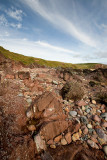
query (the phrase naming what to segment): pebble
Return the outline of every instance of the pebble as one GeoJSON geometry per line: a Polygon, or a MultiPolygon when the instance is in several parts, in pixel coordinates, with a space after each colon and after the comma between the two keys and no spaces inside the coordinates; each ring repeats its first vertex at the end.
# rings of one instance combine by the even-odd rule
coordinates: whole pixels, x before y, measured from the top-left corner
{"type": "Polygon", "coordinates": [[[68,144],[70,144],[72,140],[71,137],[71,132],[68,132],[65,136],[65,138],[68,144]]]}
{"type": "Polygon", "coordinates": [[[101,120],[98,115],[95,115],[92,117],[94,121],[98,122],[102,121],[101,120]]]}
{"type": "Polygon", "coordinates": [[[107,126],[107,122],[103,122],[101,125],[101,126],[106,128],[107,126]]]}
{"type": "Polygon", "coordinates": [[[88,128],[85,126],[83,129],[83,134],[87,135],[88,133],[88,128]]]}
{"type": "Polygon", "coordinates": [[[23,97],[23,94],[21,93],[18,94],[19,97],[23,97]]]}
{"type": "Polygon", "coordinates": [[[84,112],[86,108],[83,106],[82,105],[82,109],[84,112]]]}
{"type": "Polygon", "coordinates": [[[93,125],[89,124],[87,126],[89,129],[93,127],[91,126],[93,125]]]}
{"type": "Polygon", "coordinates": [[[30,99],[27,99],[28,104],[29,103],[32,103],[32,99],[28,98],[30,99]]]}
{"type": "Polygon", "coordinates": [[[96,104],[96,101],[94,100],[92,100],[92,104],[96,104]]]}
{"type": "Polygon", "coordinates": [[[84,110],[88,113],[90,113],[91,110],[89,109],[84,110]]]}
{"type": "Polygon", "coordinates": [[[34,116],[34,115],[33,111],[29,110],[26,112],[27,119],[28,118],[33,118],[34,116]]]}
{"type": "Polygon", "coordinates": [[[96,133],[98,134],[99,138],[103,139],[106,143],[107,141],[107,136],[102,129],[98,128],[96,128],[96,133]]]}
{"type": "Polygon", "coordinates": [[[36,129],[37,128],[33,125],[29,125],[28,128],[29,131],[35,131],[36,129]]]}
{"type": "Polygon", "coordinates": [[[62,137],[62,135],[58,135],[60,136],[55,137],[54,142],[56,142],[56,143],[60,141],[62,137]]]}
{"type": "Polygon", "coordinates": [[[87,144],[93,148],[98,149],[99,149],[98,145],[96,143],[91,140],[87,140],[87,144]]]}
{"type": "Polygon", "coordinates": [[[106,144],[103,148],[103,150],[106,156],[107,156],[107,146],[106,144]]]}
{"type": "Polygon", "coordinates": [[[61,142],[62,145],[66,145],[67,143],[67,142],[64,137],[63,139],[62,137],[61,142]]]}
{"type": "Polygon", "coordinates": [[[80,117],[80,121],[86,125],[87,123],[88,125],[88,120],[85,116],[81,116],[83,117],[80,117]]]}
{"type": "Polygon", "coordinates": [[[100,115],[100,116],[105,119],[107,120],[107,112],[103,113],[100,115]]]}
{"type": "Polygon", "coordinates": [[[69,112],[70,116],[75,117],[77,114],[77,112],[75,111],[71,111],[69,112]]]}
{"type": "Polygon", "coordinates": [[[52,83],[56,85],[58,85],[58,82],[53,80],[52,83]]]}
{"type": "Polygon", "coordinates": [[[54,145],[50,145],[50,148],[55,149],[56,147],[56,145],[52,144],[54,145]]]}
{"type": "Polygon", "coordinates": [[[80,139],[78,131],[77,133],[73,134],[72,139],[74,142],[80,139]]]}

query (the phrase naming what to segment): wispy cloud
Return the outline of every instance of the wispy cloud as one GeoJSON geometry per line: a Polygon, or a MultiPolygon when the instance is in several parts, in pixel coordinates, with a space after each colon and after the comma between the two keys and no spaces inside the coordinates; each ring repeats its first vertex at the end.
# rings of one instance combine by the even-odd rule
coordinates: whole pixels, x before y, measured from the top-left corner
{"type": "Polygon", "coordinates": [[[1,16],[0,14],[0,26],[6,27],[10,27],[19,29],[22,28],[22,24],[20,23],[12,23],[8,21],[6,17],[2,14],[1,16]]]}
{"type": "Polygon", "coordinates": [[[13,7],[7,10],[5,10],[5,13],[12,18],[16,19],[14,20],[22,21],[22,15],[24,14],[22,10],[17,9],[13,7]]]}
{"type": "Polygon", "coordinates": [[[54,5],[53,6],[53,1],[48,0],[48,7],[42,2],[44,1],[36,0],[37,1],[31,0],[33,1],[29,0],[23,0],[23,2],[27,5],[36,13],[37,13],[50,22],[56,27],[69,34],[79,40],[85,44],[86,44],[92,47],[96,47],[97,45],[95,40],[88,34],[87,34],[81,30],[81,28],[75,25],[72,20],[68,18],[63,15],[63,12],[59,12],[57,8],[57,4],[56,0],[54,1],[54,5]],[[49,9],[50,7],[51,9],[51,10],[49,9]]]}
{"type": "MultiPolygon", "coordinates": [[[[56,46],[53,45],[46,42],[38,41],[30,41],[27,39],[26,38],[22,39],[11,39],[3,38],[5,39],[0,39],[0,44],[11,51],[18,53],[17,52],[24,55],[31,56],[39,58],[42,58],[48,60],[60,61],[64,62],[73,63],[87,63],[96,62],[105,63],[106,65],[107,61],[107,57],[105,55],[105,58],[100,56],[98,57],[97,54],[92,54],[95,56],[88,55],[90,56],[83,56],[80,52],[78,53],[74,51],[70,50],[67,49],[62,47],[56,46]]],[[[104,55],[106,54],[105,52],[104,55]]],[[[100,55],[100,53],[98,54],[100,55]]]]}

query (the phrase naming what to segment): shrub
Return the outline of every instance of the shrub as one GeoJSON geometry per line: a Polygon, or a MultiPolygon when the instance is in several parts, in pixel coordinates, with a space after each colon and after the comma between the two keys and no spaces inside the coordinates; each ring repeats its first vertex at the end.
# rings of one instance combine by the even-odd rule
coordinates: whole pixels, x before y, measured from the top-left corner
{"type": "Polygon", "coordinates": [[[82,99],[83,95],[84,95],[84,91],[81,85],[79,84],[81,83],[73,82],[67,82],[62,89],[61,92],[63,99],[69,100],[72,99],[75,101],[82,99]]]}
{"type": "Polygon", "coordinates": [[[107,92],[103,91],[99,92],[96,94],[96,101],[97,101],[102,104],[106,104],[107,106],[107,92]]]}

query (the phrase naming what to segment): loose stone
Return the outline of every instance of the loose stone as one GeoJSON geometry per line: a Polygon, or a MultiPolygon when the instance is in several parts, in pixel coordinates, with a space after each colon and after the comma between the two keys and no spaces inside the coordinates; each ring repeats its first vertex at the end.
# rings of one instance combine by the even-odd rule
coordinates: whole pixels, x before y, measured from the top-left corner
{"type": "Polygon", "coordinates": [[[98,145],[96,143],[91,140],[87,140],[87,144],[93,148],[98,149],[99,149],[98,145]]]}
{"type": "Polygon", "coordinates": [[[69,112],[70,116],[75,117],[77,114],[77,112],[75,111],[71,111],[69,112]]]}
{"type": "Polygon", "coordinates": [[[107,146],[106,144],[103,148],[103,150],[106,156],[107,156],[107,146]]]}
{"type": "Polygon", "coordinates": [[[92,125],[90,124],[87,125],[88,128],[92,128],[92,125]]]}
{"type": "Polygon", "coordinates": [[[63,138],[62,140],[61,138],[61,143],[62,145],[66,145],[67,143],[67,141],[63,138]]]}

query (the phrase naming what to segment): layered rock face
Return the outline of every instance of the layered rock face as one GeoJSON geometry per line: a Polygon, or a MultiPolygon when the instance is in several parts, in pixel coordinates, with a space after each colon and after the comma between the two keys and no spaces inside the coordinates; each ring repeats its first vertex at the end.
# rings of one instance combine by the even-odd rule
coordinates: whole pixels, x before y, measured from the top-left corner
{"type": "MultiPolygon", "coordinates": [[[[62,160],[102,160],[106,159],[107,153],[107,134],[106,130],[107,126],[107,120],[106,103],[102,104],[94,98],[95,92],[100,90],[107,91],[106,80],[106,71],[99,70],[98,73],[101,72],[101,75],[104,75],[103,82],[98,81],[98,83],[94,82],[94,87],[90,86],[89,82],[95,80],[95,77],[93,77],[94,72],[97,75],[95,71],[90,71],[72,70],[72,74],[67,71],[67,73],[64,71],[60,72],[55,69],[41,68],[32,68],[34,69],[26,68],[13,64],[11,67],[12,72],[5,72],[4,59],[2,59],[0,74],[0,136],[1,141],[0,158],[2,160],[62,160]],[[72,99],[68,101],[62,99],[61,90],[67,81],[75,81],[81,83],[84,87],[84,95],[82,100],[75,101],[72,99]],[[91,75],[89,78],[89,73],[91,75]]],[[[7,68],[11,68],[6,63],[7,68]]],[[[11,65],[11,62],[8,63],[11,65]]]]}

